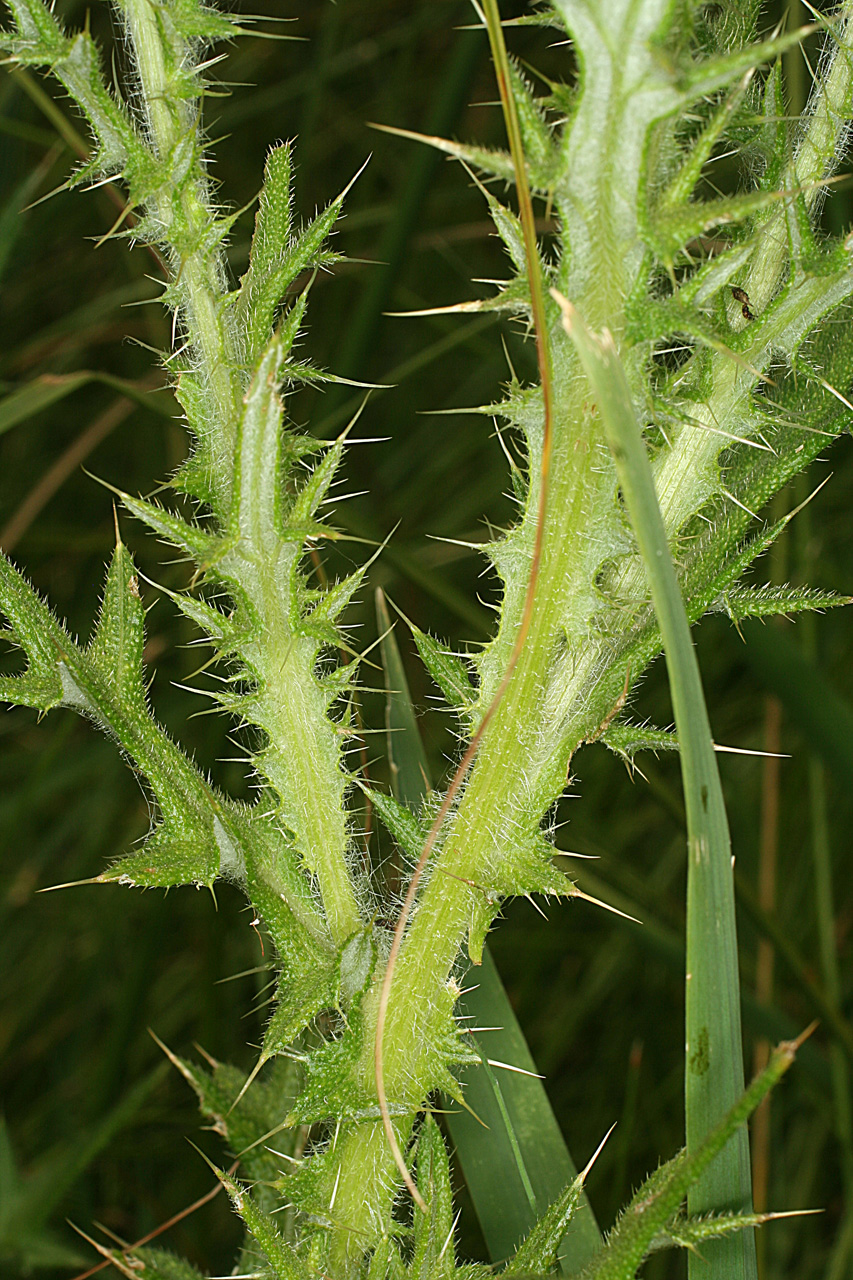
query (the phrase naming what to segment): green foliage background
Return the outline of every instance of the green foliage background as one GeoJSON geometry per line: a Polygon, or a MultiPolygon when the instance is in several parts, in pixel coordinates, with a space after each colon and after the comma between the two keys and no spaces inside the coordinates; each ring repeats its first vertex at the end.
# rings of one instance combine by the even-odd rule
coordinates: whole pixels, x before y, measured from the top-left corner
{"type": "MultiPolygon", "coordinates": [[[[533,347],[496,317],[397,319],[384,314],[472,297],[470,279],[501,276],[504,262],[479,194],[458,166],[415,144],[367,130],[371,121],[498,146],[503,130],[484,34],[459,30],[471,11],[456,0],[265,1],[264,16],[291,19],[304,44],[244,39],[231,52],[221,78],[247,87],[208,104],[208,130],[222,136],[214,176],[233,206],[253,200],[270,142],[296,136],[298,212],[306,218],[329,201],[370,152],[333,246],[352,260],[314,282],[305,354],[333,372],[385,385],[371,397],[357,433],[382,441],[349,450],[339,527],[377,542],[396,529],[373,578],[413,621],[459,645],[487,636],[494,586],[476,555],[443,538],[476,542],[509,518],[506,461],[486,419],[428,414],[492,401],[510,362],[522,378],[534,378],[533,347]]],[[[24,1257],[50,1277],[70,1276],[62,1251],[89,1256],[64,1224],[66,1216],[88,1231],[95,1220],[127,1240],[139,1238],[211,1188],[212,1175],[184,1138],[220,1158],[216,1136],[200,1133],[194,1098],[146,1033],[149,1027],[177,1053],[192,1056],[192,1045],[249,1069],[263,1028],[266,976],[258,938],[234,890],[139,894],[96,885],[38,897],[39,888],[92,876],[148,829],[146,801],[112,745],[67,711],[37,727],[34,713],[14,709],[0,719],[0,1090],[7,1127],[0,1136],[0,1260],[10,1276],[24,1257]]],[[[156,295],[154,260],[115,241],[93,247],[117,216],[106,189],[57,197],[17,214],[67,177],[77,121],[43,81],[0,75],[0,378],[6,392],[35,379],[54,402],[13,422],[0,418],[0,544],[15,554],[75,632],[89,626],[114,538],[111,496],[79,467],[131,492],[149,493],[181,461],[186,441],[166,391],[143,408],[103,381],[82,378],[72,391],[54,379],[90,369],[148,386],[151,352],[169,342],[162,308],[132,305],[156,295]],[[20,507],[64,459],[69,474],[28,524],[20,507]],[[100,423],[101,440],[83,459],[71,452],[100,423]]],[[[576,903],[550,906],[546,922],[525,901],[513,904],[492,947],[576,1160],[584,1162],[614,1119],[620,1122],[588,1185],[603,1227],[646,1171],[682,1144],[684,839],[677,760],[647,757],[633,777],[599,745],[576,757],[577,797],[562,803],[566,846],[601,858],[580,867],[579,886],[644,920],[640,928],[576,903]]],[[[824,990],[813,845],[821,838],[821,788],[835,880],[830,922],[842,970],[841,1010],[851,1012],[853,685],[847,616],[841,610],[823,618],[736,630],[721,617],[703,623],[696,636],[716,741],[754,750],[763,748],[768,692],[782,699],[778,908],[763,924],[754,912],[766,768],[757,756],[724,756],[721,763],[739,872],[747,1063],[757,1037],[791,1035],[822,1012],[809,984],[824,990]],[[751,998],[758,941],[770,928],[783,941],[772,1006],[762,1011],[751,998]]],[[[853,1054],[852,1022],[833,1028],[824,1023],[772,1100],[770,1208],[825,1207],[823,1216],[766,1228],[766,1276],[833,1276],[853,1202],[853,1149],[832,1100],[832,1055],[853,1054]]],[[[780,515],[832,471],[832,479],[792,526],[758,575],[853,593],[853,454],[846,438],[780,501],[780,515]]],[[[199,663],[189,626],[162,602],[149,614],[147,658],[157,666],[152,705],[221,783],[238,793],[242,774],[220,723],[202,715],[181,686],[199,663]]],[[[221,1195],[164,1238],[213,1276],[229,1270],[240,1226],[221,1195]]],[[[333,436],[361,401],[349,388],[302,391],[292,412],[317,435],[333,436]]],[[[454,747],[446,719],[429,711],[432,690],[414,661],[409,676],[434,777],[454,747]]],[[[184,569],[123,516],[122,532],[143,573],[170,587],[183,581],[184,569]]],[[[668,696],[660,662],[642,690],[634,714],[669,723],[668,696]]],[[[544,33],[528,28],[513,35],[513,49],[546,74],[557,58],[544,33]]],[[[351,616],[359,645],[376,636],[372,601],[366,594],[351,616]]],[[[834,229],[850,225],[850,194],[843,184],[826,210],[834,229]]],[[[233,270],[242,270],[253,220],[248,211],[234,234],[233,270]]],[[[649,1277],[680,1274],[684,1259],[663,1254],[648,1264],[649,1277]]],[[[381,739],[366,738],[372,778],[386,777],[381,739]]],[[[89,17],[100,41],[110,44],[108,9],[97,4],[89,17]]],[[[462,1252],[485,1257],[471,1214],[462,1252]]],[[[365,695],[365,721],[382,724],[381,695],[365,695]]],[[[84,4],[60,5],[69,26],[84,23],[84,4]]]]}

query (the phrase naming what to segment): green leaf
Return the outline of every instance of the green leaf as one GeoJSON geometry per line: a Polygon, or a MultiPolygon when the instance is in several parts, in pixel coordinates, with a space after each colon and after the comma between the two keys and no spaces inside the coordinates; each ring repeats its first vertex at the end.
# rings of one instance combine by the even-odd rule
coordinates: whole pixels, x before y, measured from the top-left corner
{"type": "Polygon", "coordinates": [[[203,1274],[190,1264],[171,1252],[154,1248],[142,1248],[128,1251],[108,1250],[104,1251],[118,1271],[129,1280],[204,1280],[203,1274]]]}
{"type": "Polygon", "coordinates": [[[767,63],[775,61],[780,54],[802,42],[809,29],[800,28],[767,40],[747,45],[741,49],[676,69],[676,81],[685,94],[693,101],[731,83],[738,75],[767,63]]]}
{"type": "Polygon", "coordinates": [[[144,643],[144,612],[133,562],[123,545],[119,542],[109,569],[96,632],[86,654],[105,682],[112,682],[115,697],[138,714],[146,715],[147,707],[142,678],[142,659],[144,643]]]}
{"type": "Polygon", "coordinates": [[[225,549],[223,539],[168,512],[158,505],[120,492],[121,503],[134,515],[145,523],[170,544],[188,553],[198,563],[205,567],[215,562],[225,549]]]}
{"type": "Polygon", "coordinates": [[[29,664],[25,674],[0,679],[0,699],[46,711],[61,705],[73,708],[115,735],[155,795],[161,818],[139,850],[121,859],[97,878],[100,883],[117,882],[148,887],[164,887],[190,883],[211,885],[220,874],[244,883],[247,863],[256,858],[269,866],[282,883],[275,901],[277,911],[290,913],[290,903],[318,937],[324,931],[294,857],[264,823],[247,824],[244,809],[221,798],[151,716],[146,704],[141,663],[144,612],[132,559],[122,544],[118,543],[109,569],[99,623],[90,646],[81,650],[8,560],[0,555],[0,607],[9,619],[16,640],[26,652],[29,664]]]}
{"type": "Polygon", "coordinates": [[[371,788],[363,789],[376,810],[383,824],[409,858],[416,862],[421,854],[428,830],[408,808],[390,796],[371,788]]]}
{"type": "MultiPolygon", "coordinates": [[[[633,1280],[639,1267],[661,1232],[680,1219],[680,1208],[689,1191],[729,1145],[734,1134],[742,1131],[747,1119],[789,1068],[794,1059],[799,1042],[781,1043],[773,1052],[768,1065],[744,1092],[720,1121],[700,1142],[691,1156],[683,1151],[658,1169],[641,1185],[621,1214],[607,1240],[605,1248],[596,1255],[583,1273],[585,1280],[633,1280]]],[[[744,1233],[740,1232],[730,1239],[742,1239],[744,1233]]],[[[751,1224],[741,1223],[748,1231],[751,1224]]]]}
{"type": "Polygon", "coordinates": [[[409,623],[413,637],[425,666],[451,706],[466,709],[472,706],[476,700],[477,692],[472,683],[469,672],[464,662],[456,655],[450,652],[431,636],[409,623]]]}
{"type": "MultiPolygon", "coordinates": [[[[283,1123],[302,1082],[302,1064],[293,1058],[277,1058],[247,1086],[247,1074],[237,1068],[208,1058],[209,1070],[176,1056],[155,1036],[155,1041],[196,1094],[202,1115],[212,1122],[212,1129],[224,1140],[232,1156],[239,1157],[243,1175],[261,1188],[278,1177],[282,1165],[265,1140],[275,1135],[274,1146],[286,1155],[294,1155],[299,1134],[285,1128],[283,1123]]],[[[274,1202],[269,1193],[260,1200],[270,1208],[274,1202]]]]}
{"type": "Polygon", "coordinates": [[[507,183],[514,183],[515,175],[512,160],[508,152],[501,150],[494,150],[472,145],[461,144],[439,137],[426,135],[408,130],[383,125],[378,127],[384,132],[397,136],[426,144],[461,161],[472,168],[507,183]]]}
{"type": "Polygon", "coordinates": [[[601,736],[600,741],[615,753],[630,761],[639,750],[678,750],[678,740],[673,730],[663,730],[647,725],[638,725],[628,722],[614,721],[601,736]]]}
{"type": "Polygon", "coordinates": [[[707,1240],[716,1239],[741,1230],[758,1227],[772,1219],[773,1214],[713,1214],[695,1218],[680,1217],[663,1229],[659,1236],[655,1237],[649,1246],[649,1253],[665,1248],[674,1247],[693,1249],[707,1240]]]}
{"type": "Polygon", "coordinates": [[[250,252],[251,270],[261,274],[272,266],[276,258],[286,247],[290,238],[292,215],[292,144],[288,142],[272,147],[265,162],[263,186],[259,198],[259,205],[250,252]]]}
{"type": "MultiPolygon", "coordinates": [[[[504,1274],[517,1276],[532,1272],[537,1273],[549,1273],[554,1270],[561,1241],[578,1211],[583,1193],[583,1179],[580,1175],[574,1179],[540,1219],[519,1247],[505,1269],[504,1274]]],[[[563,1269],[567,1265],[563,1259],[563,1269]]]]}
{"type": "Polygon", "coordinates": [[[244,336],[247,363],[254,367],[259,353],[267,343],[277,309],[295,280],[302,272],[319,264],[323,255],[323,247],[340,215],[348,188],[311,222],[277,248],[273,248],[273,236],[282,230],[285,221],[282,183],[289,175],[289,161],[274,151],[275,159],[268,173],[273,188],[269,205],[262,218],[263,239],[257,261],[253,255],[248,271],[242,280],[236,306],[238,325],[244,336]]]}
{"type": "Polygon", "coordinates": [[[411,1280],[435,1280],[439,1277],[451,1277],[455,1270],[455,1256],[453,1206],[449,1161],[443,1137],[432,1115],[428,1113],[424,1119],[417,1139],[417,1184],[419,1192],[427,1207],[427,1213],[416,1213],[414,1220],[412,1260],[409,1269],[411,1280]]]}
{"type": "Polygon", "coordinates": [[[215,1169],[217,1175],[230,1196],[232,1203],[273,1268],[276,1280],[309,1280],[313,1273],[290,1244],[281,1236],[274,1219],[257,1205],[250,1190],[236,1181],[223,1171],[215,1169]]]}
{"type": "Polygon", "coordinates": [[[852,603],[850,597],[843,597],[835,593],[808,588],[770,585],[754,586],[735,584],[724,592],[712,606],[737,621],[750,617],[762,617],[784,615],[805,611],[818,611],[852,603]]]}
{"type": "Polygon", "coordinates": [[[396,1242],[385,1234],[377,1244],[369,1260],[366,1280],[406,1280],[408,1273],[404,1265],[396,1242]]]}
{"type": "Polygon", "coordinates": [[[292,958],[283,970],[282,976],[276,986],[275,1007],[265,1030],[260,1059],[264,1062],[276,1055],[290,1051],[298,1036],[320,1012],[334,1005],[336,995],[335,966],[324,957],[321,963],[294,965],[292,958]]]}
{"type": "Polygon", "coordinates": [[[509,66],[511,91],[515,104],[523,146],[524,156],[529,169],[531,185],[540,190],[547,190],[556,184],[560,174],[560,151],[551,126],[540,102],[535,98],[530,85],[517,62],[510,57],[509,66]]]}

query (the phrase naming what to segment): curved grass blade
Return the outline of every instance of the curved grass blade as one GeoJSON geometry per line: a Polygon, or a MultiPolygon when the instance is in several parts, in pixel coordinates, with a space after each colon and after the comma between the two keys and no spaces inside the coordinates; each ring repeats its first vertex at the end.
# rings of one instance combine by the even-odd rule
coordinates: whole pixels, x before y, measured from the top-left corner
{"type": "MultiPolygon", "coordinates": [[[[448,1099],[447,1127],[493,1262],[505,1260],[577,1173],[494,962],[486,947],[481,968],[470,970],[470,989],[460,1002],[459,1011],[475,1027],[496,1027],[481,1040],[471,1034],[482,1059],[482,1067],[466,1070],[463,1079],[466,1102],[480,1121],[448,1099]],[[491,1068],[488,1058],[513,1065],[530,1074],[491,1068]]],[[[377,614],[388,693],[386,715],[394,797],[414,809],[430,786],[426,759],[402,662],[382,591],[377,592],[377,614]]],[[[560,1248],[560,1265],[564,1275],[579,1271],[602,1244],[593,1214],[585,1196],[560,1248]]]]}
{"type": "MultiPolygon", "coordinates": [[[[654,486],[653,477],[624,370],[610,332],[593,335],[570,302],[555,292],[566,328],[594,390],[636,540],[644,562],[664,646],[680,750],[687,819],[688,849],[685,1097],[687,1150],[689,1157],[743,1093],[744,1082],[734,890],[729,829],[697,660],[654,486]]],[[[751,1181],[748,1137],[743,1129],[736,1134],[691,1191],[688,1203],[691,1215],[719,1210],[751,1211],[751,1181]]],[[[714,1280],[755,1280],[757,1269],[753,1229],[708,1245],[703,1260],[689,1259],[690,1274],[714,1275],[714,1280]]]]}

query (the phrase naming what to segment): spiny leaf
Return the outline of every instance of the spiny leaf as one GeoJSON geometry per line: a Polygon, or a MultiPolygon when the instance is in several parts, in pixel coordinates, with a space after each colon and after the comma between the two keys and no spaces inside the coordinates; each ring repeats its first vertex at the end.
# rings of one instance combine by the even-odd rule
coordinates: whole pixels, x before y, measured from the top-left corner
{"type": "Polygon", "coordinates": [[[560,1244],[572,1219],[580,1206],[583,1193],[583,1177],[581,1174],[570,1183],[542,1217],[519,1247],[505,1269],[507,1276],[519,1276],[529,1272],[546,1274],[554,1270],[560,1244]]]}
{"type": "Polygon", "coordinates": [[[485,884],[473,886],[468,947],[470,957],[475,964],[479,964],[486,935],[495,915],[496,909],[502,899],[530,895],[535,893],[559,897],[572,896],[575,886],[552,861],[555,850],[538,828],[532,831],[519,830],[517,837],[485,878],[485,884]]]}
{"type": "Polygon", "coordinates": [[[292,145],[287,142],[273,147],[268,154],[265,165],[263,186],[259,198],[259,205],[250,252],[251,270],[262,273],[270,268],[276,258],[288,244],[291,229],[293,196],[292,191],[292,145]]]}
{"type": "Polygon", "coordinates": [[[435,136],[430,136],[403,129],[382,125],[375,125],[381,131],[400,137],[427,144],[442,152],[460,160],[483,173],[509,183],[514,183],[515,177],[512,160],[509,154],[502,150],[492,150],[475,146],[460,144],[435,136]]]}
{"type": "Polygon", "coordinates": [[[142,658],[144,642],[144,612],[133,562],[123,545],[119,542],[110,565],[96,633],[86,652],[89,659],[98,668],[103,679],[112,681],[116,697],[142,715],[147,710],[142,680],[142,658]]]}
{"type": "Polygon", "coordinates": [[[212,564],[223,552],[225,544],[222,538],[182,519],[166,511],[156,504],[121,493],[121,501],[126,508],[172,545],[188,553],[196,562],[206,566],[212,564]]]}
{"type": "Polygon", "coordinates": [[[767,40],[747,45],[743,48],[702,61],[673,68],[676,82],[687,97],[694,101],[701,96],[728,85],[739,75],[773,61],[788,49],[800,44],[812,28],[802,27],[767,40]]]}
{"type": "Polygon", "coordinates": [[[615,721],[601,734],[600,741],[615,753],[627,759],[632,759],[637,752],[643,750],[678,750],[678,740],[673,730],[663,730],[647,725],[638,725],[628,722],[615,721]]]}
{"type": "Polygon", "coordinates": [[[417,1141],[417,1186],[429,1212],[415,1215],[412,1260],[408,1271],[413,1280],[436,1280],[441,1276],[451,1276],[455,1270],[455,1251],[453,1237],[453,1203],[448,1155],[440,1129],[431,1114],[426,1114],[417,1141]]]}
{"type": "Polygon", "coordinates": [[[337,441],[328,447],[324,456],[299,491],[286,514],[287,524],[301,528],[310,521],[321,502],[325,498],[339,468],[343,452],[343,441],[337,441]]]}
{"type": "Polygon", "coordinates": [[[302,1066],[292,1057],[275,1059],[247,1090],[247,1074],[235,1067],[208,1058],[210,1071],[173,1054],[155,1035],[155,1041],[196,1094],[202,1115],[212,1123],[212,1128],[223,1139],[232,1155],[240,1158],[242,1175],[257,1183],[268,1183],[277,1177],[281,1165],[265,1140],[275,1134],[275,1147],[286,1155],[292,1155],[299,1135],[282,1127],[288,1109],[301,1084],[302,1066]]]}
{"type": "Polygon", "coordinates": [[[728,614],[735,622],[746,617],[759,617],[789,614],[802,611],[817,611],[851,603],[851,598],[814,589],[769,585],[751,586],[735,585],[726,590],[712,607],[728,614]]]}
{"type": "Polygon", "coordinates": [[[292,1247],[281,1235],[274,1219],[257,1205],[250,1191],[224,1172],[216,1169],[216,1173],[250,1232],[261,1247],[267,1259],[273,1268],[276,1280],[310,1280],[313,1273],[292,1247]]]}
{"type": "Polygon", "coordinates": [[[693,139],[677,171],[659,198],[658,208],[663,211],[677,207],[690,200],[701,177],[703,169],[724,132],[728,128],[752,78],[751,68],[718,105],[697,138],[693,139]]]}
{"type": "Polygon", "coordinates": [[[373,789],[364,787],[365,793],[369,798],[386,828],[406,854],[416,862],[419,857],[427,835],[427,828],[406,806],[398,802],[391,796],[373,789]]]}
{"type": "Polygon", "coordinates": [[[700,1217],[680,1217],[666,1227],[649,1245],[649,1254],[665,1248],[674,1247],[693,1249],[705,1241],[720,1238],[729,1234],[749,1228],[760,1227],[777,1216],[788,1216],[757,1213],[741,1213],[739,1214],[711,1214],[700,1217]]]}
{"type": "Polygon", "coordinates": [[[0,695],[5,701],[46,711],[62,703],[65,696],[60,664],[56,660],[67,638],[48,608],[5,556],[0,553],[0,608],[11,624],[14,642],[25,650],[29,666],[23,675],[3,677],[0,681],[0,695]]]}
{"type": "Polygon", "coordinates": [[[168,823],[162,823],[146,840],[141,850],[122,856],[96,879],[102,884],[113,883],[141,888],[167,888],[186,885],[204,885],[210,888],[220,873],[220,852],[209,831],[194,824],[185,835],[168,823]]]}
{"type": "Polygon", "coordinates": [[[231,617],[204,601],[181,593],[171,592],[165,588],[160,587],[180,611],[194,622],[217,646],[223,652],[227,652],[234,648],[237,642],[236,630],[231,617]]]}
{"type": "Polygon", "coordinates": [[[530,171],[532,186],[545,191],[558,180],[560,152],[554,138],[553,132],[541,103],[535,97],[528,81],[515,60],[509,59],[512,95],[514,99],[522,138],[525,159],[530,171]]]}
{"type": "Polygon", "coordinates": [[[698,1146],[690,1157],[683,1151],[653,1173],[634,1194],[608,1238],[606,1248],[594,1257],[583,1273],[584,1280],[631,1280],[659,1233],[679,1215],[680,1207],[689,1190],[792,1064],[799,1042],[783,1042],[773,1051],[769,1063],[719,1123],[698,1146]]]}
{"type": "Polygon", "coordinates": [[[389,1235],[384,1235],[377,1244],[369,1260],[368,1265],[366,1280],[406,1280],[408,1273],[405,1267],[396,1242],[389,1235]]]}
{"type": "Polygon", "coordinates": [[[287,965],[275,990],[275,1006],[264,1033],[261,1055],[263,1061],[290,1051],[299,1035],[317,1015],[334,1004],[336,993],[336,966],[324,956],[323,963],[297,967],[292,963],[287,965]]]}
{"type": "Polygon", "coordinates": [[[337,197],[324,211],[298,233],[273,250],[273,233],[283,227],[283,195],[280,184],[289,175],[289,163],[282,158],[274,162],[270,175],[275,191],[271,198],[279,212],[263,219],[264,247],[256,263],[254,255],[242,282],[236,305],[238,325],[243,333],[247,360],[252,367],[272,330],[276,310],[299,274],[319,263],[324,244],[340,214],[346,192],[337,197]]]}
{"type": "Polygon", "coordinates": [[[16,21],[18,34],[3,33],[0,42],[17,64],[48,67],[65,87],[87,117],[97,143],[97,157],[76,176],[78,182],[94,169],[111,174],[129,169],[139,176],[151,174],[153,157],[146,144],[134,128],[128,112],[110,93],[103,78],[98,52],[88,32],[81,32],[68,39],[50,10],[39,0],[14,0],[10,6],[16,21]]]}
{"type": "Polygon", "coordinates": [[[111,1250],[101,1250],[109,1259],[119,1272],[130,1280],[204,1280],[203,1274],[190,1264],[171,1252],[154,1248],[141,1248],[127,1251],[111,1250]]]}
{"type": "Polygon", "coordinates": [[[649,243],[664,262],[670,264],[679,252],[684,251],[689,242],[718,228],[735,224],[771,208],[786,198],[791,199],[789,192],[757,191],[705,201],[694,201],[669,211],[656,211],[649,225],[649,243]]]}

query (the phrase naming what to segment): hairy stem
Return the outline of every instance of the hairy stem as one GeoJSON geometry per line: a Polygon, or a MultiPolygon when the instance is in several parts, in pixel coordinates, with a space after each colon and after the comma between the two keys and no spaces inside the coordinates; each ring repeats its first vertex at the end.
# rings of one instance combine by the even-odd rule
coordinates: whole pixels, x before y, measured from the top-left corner
{"type": "MultiPolygon", "coordinates": [[[[222,306],[226,290],[224,258],[219,249],[203,244],[214,218],[209,191],[201,174],[181,183],[176,190],[161,186],[152,197],[153,213],[162,225],[164,239],[172,245],[172,273],[182,298],[182,318],[194,353],[200,364],[216,410],[215,429],[220,450],[229,450],[240,413],[243,388],[239,376],[236,343],[222,306]]],[[[173,167],[192,164],[201,146],[197,101],[185,102],[175,90],[176,70],[185,71],[191,52],[172,28],[167,8],[156,0],[121,0],[133,48],[150,139],[156,155],[161,161],[171,160],[173,167]]]]}

